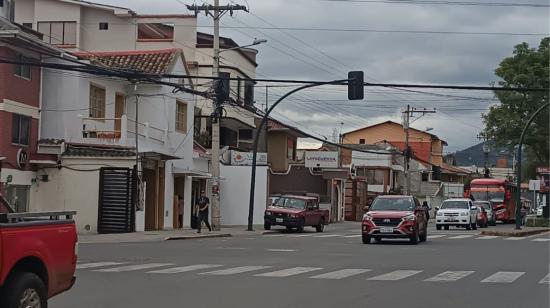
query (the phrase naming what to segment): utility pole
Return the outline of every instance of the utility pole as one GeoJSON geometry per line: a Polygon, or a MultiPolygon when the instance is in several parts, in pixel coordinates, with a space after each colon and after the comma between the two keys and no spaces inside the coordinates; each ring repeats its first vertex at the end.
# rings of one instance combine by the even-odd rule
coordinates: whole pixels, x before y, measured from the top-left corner
{"type": "Polygon", "coordinates": [[[416,119],[416,120],[428,113],[436,113],[436,110],[428,110],[425,108],[419,110],[415,108],[411,108],[410,105],[407,105],[407,109],[403,112],[404,116],[403,124],[405,131],[405,157],[404,159],[406,183],[405,184],[405,194],[410,196],[411,190],[410,161],[412,155],[412,151],[409,145],[409,130],[411,122],[409,118],[414,117],[414,113],[421,113],[420,117],[416,119]]]}
{"type": "Polygon", "coordinates": [[[489,178],[490,176],[489,163],[489,156],[490,150],[486,136],[483,134],[478,134],[477,138],[480,140],[483,140],[483,144],[482,148],[484,153],[484,176],[485,178],[489,178]]]}
{"type": "MultiPolygon", "coordinates": [[[[212,226],[214,230],[220,230],[221,211],[220,210],[220,193],[219,189],[220,183],[220,165],[219,161],[220,145],[220,120],[222,113],[222,106],[224,102],[219,100],[219,96],[215,94],[211,116],[212,120],[212,174],[213,178],[212,189],[216,194],[212,196],[211,204],[212,206],[212,226]]],[[[214,21],[213,48],[213,54],[212,77],[219,77],[220,70],[219,67],[219,56],[220,52],[219,41],[219,22],[221,17],[229,11],[232,17],[234,11],[249,11],[244,5],[229,5],[219,6],[219,0],[214,0],[214,5],[187,5],[188,9],[195,12],[197,16],[199,11],[204,11],[206,15],[212,17],[214,21]]],[[[218,84],[222,81],[215,79],[215,89],[218,89],[218,84]]]]}

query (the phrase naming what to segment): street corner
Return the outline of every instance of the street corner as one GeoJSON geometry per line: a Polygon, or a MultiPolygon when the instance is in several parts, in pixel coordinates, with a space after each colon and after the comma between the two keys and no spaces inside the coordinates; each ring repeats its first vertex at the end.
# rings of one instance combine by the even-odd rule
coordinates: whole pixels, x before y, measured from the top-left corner
{"type": "Polygon", "coordinates": [[[546,233],[550,232],[550,228],[540,228],[532,229],[528,228],[530,229],[514,230],[516,229],[506,230],[485,230],[480,233],[482,235],[493,236],[516,237],[525,237],[540,234],[546,233]]]}

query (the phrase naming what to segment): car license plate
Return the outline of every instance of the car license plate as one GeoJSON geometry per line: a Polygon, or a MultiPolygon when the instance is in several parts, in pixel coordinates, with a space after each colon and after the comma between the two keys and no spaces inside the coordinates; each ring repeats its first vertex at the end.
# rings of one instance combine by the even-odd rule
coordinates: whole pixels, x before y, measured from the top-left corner
{"type": "Polygon", "coordinates": [[[283,218],[276,218],[276,222],[278,223],[282,223],[283,222],[283,218]]]}
{"type": "Polygon", "coordinates": [[[393,233],[393,228],[389,227],[382,227],[380,230],[381,233],[393,233]]]}
{"type": "Polygon", "coordinates": [[[450,222],[454,222],[459,221],[454,219],[455,218],[447,218],[446,221],[450,222]]]}

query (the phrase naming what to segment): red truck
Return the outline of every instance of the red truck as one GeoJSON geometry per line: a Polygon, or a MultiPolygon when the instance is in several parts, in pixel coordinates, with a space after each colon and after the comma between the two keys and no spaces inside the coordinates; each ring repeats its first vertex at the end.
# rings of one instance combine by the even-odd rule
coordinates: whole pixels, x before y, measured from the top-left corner
{"type": "Polygon", "coordinates": [[[77,259],[77,238],[75,225],[72,217],[76,212],[13,213],[5,204],[1,206],[5,212],[0,214],[0,307],[5,308],[37,307],[46,308],[48,299],[71,288],[75,281],[75,271],[77,259]]]}
{"type": "Polygon", "coordinates": [[[272,205],[268,206],[264,215],[264,230],[270,230],[272,225],[285,226],[289,230],[296,229],[297,231],[302,232],[305,226],[314,226],[317,232],[323,232],[325,226],[330,221],[329,210],[319,208],[318,198],[314,197],[290,195],[283,195],[273,202],[272,205]]]}

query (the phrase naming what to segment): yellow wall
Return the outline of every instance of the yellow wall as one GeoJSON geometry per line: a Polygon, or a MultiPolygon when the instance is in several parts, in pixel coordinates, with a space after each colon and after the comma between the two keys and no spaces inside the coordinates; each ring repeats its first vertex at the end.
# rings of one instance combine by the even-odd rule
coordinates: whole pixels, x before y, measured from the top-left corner
{"type": "Polygon", "coordinates": [[[288,167],[287,148],[287,134],[282,132],[270,132],[268,136],[268,162],[270,165],[272,170],[278,172],[286,171],[288,167]]]}
{"type": "Polygon", "coordinates": [[[443,162],[443,144],[441,140],[432,140],[432,143],[431,148],[432,146],[431,155],[431,163],[438,166],[442,166],[443,162]]]}
{"type": "MultiPolygon", "coordinates": [[[[344,143],[359,144],[359,139],[365,139],[365,144],[372,144],[386,140],[389,141],[398,141],[405,142],[405,131],[401,125],[390,123],[386,123],[354,132],[344,134],[344,143]]],[[[409,132],[409,136],[410,142],[431,142],[431,136],[425,133],[416,131],[411,129],[409,132]]]]}

